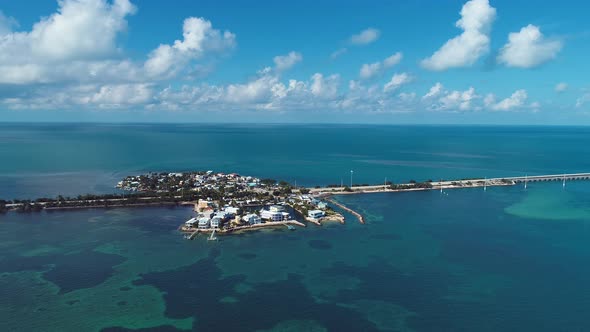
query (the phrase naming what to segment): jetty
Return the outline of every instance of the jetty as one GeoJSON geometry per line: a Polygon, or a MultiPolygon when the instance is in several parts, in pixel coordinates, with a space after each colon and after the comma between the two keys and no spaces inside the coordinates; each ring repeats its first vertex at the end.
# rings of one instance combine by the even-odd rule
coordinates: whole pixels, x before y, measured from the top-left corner
{"type": "Polygon", "coordinates": [[[364,224],[365,222],[364,218],[361,214],[342,204],[338,202],[333,199],[329,198],[325,198],[325,200],[346,211],[354,215],[358,219],[361,224],[364,224]]]}

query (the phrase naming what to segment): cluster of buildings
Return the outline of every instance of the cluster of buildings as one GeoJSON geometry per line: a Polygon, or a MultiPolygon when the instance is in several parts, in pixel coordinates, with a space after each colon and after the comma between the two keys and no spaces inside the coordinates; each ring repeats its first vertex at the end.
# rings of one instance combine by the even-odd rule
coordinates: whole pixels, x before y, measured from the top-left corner
{"type": "Polygon", "coordinates": [[[185,222],[185,227],[193,229],[217,229],[235,226],[254,225],[266,222],[272,222],[293,220],[291,214],[287,212],[285,206],[281,205],[276,205],[266,206],[256,213],[254,212],[244,213],[240,207],[226,206],[220,209],[216,203],[210,200],[204,200],[200,199],[196,205],[197,216],[185,222]]]}
{"type": "Polygon", "coordinates": [[[179,192],[186,189],[187,190],[197,191],[201,189],[219,190],[222,188],[231,188],[237,190],[248,190],[256,187],[260,184],[261,180],[255,177],[249,176],[242,176],[236,173],[224,174],[226,173],[215,173],[212,171],[204,172],[172,173],[151,173],[134,176],[129,176],[118,182],[117,188],[129,191],[148,192],[179,192]]]}
{"type": "Polygon", "coordinates": [[[295,219],[290,208],[301,214],[310,221],[318,221],[331,212],[326,203],[319,200],[311,195],[303,194],[305,191],[294,188],[284,181],[279,183],[269,179],[262,180],[251,176],[242,176],[236,173],[216,173],[212,171],[204,172],[172,173],[151,173],[135,176],[129,176],[118,183],[117,187],[124,190],[158,194],[159,193],[174,193],[174,197],[199,201],[195,206],[197,216],[185,222],[183,226],[186,230],[203,229],[227,229],[238,226],[253,225],[269,222],[291,221],[295,219]]]}

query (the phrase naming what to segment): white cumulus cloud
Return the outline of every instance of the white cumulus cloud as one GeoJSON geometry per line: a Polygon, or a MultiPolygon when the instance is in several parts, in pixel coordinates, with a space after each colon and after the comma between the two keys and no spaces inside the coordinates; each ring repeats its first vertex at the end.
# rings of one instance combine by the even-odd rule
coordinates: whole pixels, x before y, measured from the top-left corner
{"type": "Polygon", "coordinates": [[[471,66],[482,56],[489,52],[490,37],[489,36],[492,24],[496,16],[496,9],[490,5],[488,0],[471,0],[464,4],[461,11],[461,18],[456,22],[456,26],[464,31],[462,34],[449,40],[438,50],[430,57],[422,60],[421,64],[425,69],[440,71],[451,68],[471,66]]]}
{"type": "Polygon", "coordinates": [[[41,19],[35,23],[30,31],[14,31],[6,29],[6,18],[0,18],[0,24],[3,35],[0,35],[0,84],[54,84],[68,82],[91,83],[116,83],[143,82],[171,77],[190,65],[192,61],[210,53],[220,52],[235,45],[235,36],[229,31],[222,32],[212,28],[211,22],[201,18],[189,18],[184,21],[183,32],[183,39],[175,41],[172,45],[163,44],[149,54],[145,63],[122,58],[123,52],[117,44],[117,37],[127,29],[127,17],[136,12],[136,7],[128,0],[63,0],[59,2],[56,12],[41,19]]]}
{"type": "Polygon", "coordinates": [[[555,88],[554,88],[556,92],[561,93],[561,92],[565,92],[568,88],[568,84],[564,82],[559,82],[561,83],[556,84],[555,88]]]}
{"type": "Polygon", "coordinates": [[[507,111],[516,109],[520,108],[524,106],[528,98],[528,95],[525,89],[521,89],[514,92],[510,97],[506,98],[495,104],[491,105],[491,110],[507,111]]]}
{"type": "Polygon", "coordinates": [[[311,93],[316,96],[322,98],[334,98],[338,94],[338,90],[340,79],[339,75],[335,74],[325,77],[321,73],[317,73],[312,76],[311,93]]]}
{"type": "Polygon", "coordinates": [[[476,93],[474,88],[470,87],[468,90],[462,91],[457,91],[457,90],[449,92],[442,96],[439,100],[439,105],[434,109],[455,111],[457,110],[464,111],[476,109],[478,108],[473,106],[473,101],[480,97],[476,93]]]}
{"type": "Polygon", "coordinates": [[[163,44],[150,53],[149,57],[144,66],[148,75],[153,77],[174,75],[181,68],[187,65],[190,61],[201,57],[207,52],[222,52],[235,47],[235,35],[227,30],[223,32],[213,28],[211,22],[203,18],[190,17],[185,20],[183,26],[183,40],[176,40],[173,45],[163,44]]]}
{"type": "Polygon", "coordinates": [[[360,70],[359,75],[361,79],[369,79],[376,76],[381,73],[386,69],[396,65],[402,60],[403,56],[402,52],[396,52],[396,53],[388,57],[382,61],[377,62],[369,64],[363,64],[360,70]]]}
{"type": "Polygon", "coordinates": [[[356,34],[352,35],[350,38],[350,42],[354,45],[364,45],[369,44],[375,41],[379,38],[380,34],[380,30],[373,28],[368,28],[356,34]]]}
{"type": "Polygon", "coordinates": [[[422,98],[423,99],[428,99],[437,97],[443,93],[443,86],[440,82],[436,82],[434,86],[432,86],[429,90],[422,98]]]}
{"type": "Polygon", "coordinates": [[[589,101],[590,103],[590,91],[589,93],[587,89],[576,101],[575,107],[578,108],[579,108],[588,103],[589,101]]]}
{"type": "Polygon", "coordinates": [[[275,64],[275,68],[280,71],[286,70],[292,68],[294,65],[303,60],[301,53],[293,51],[292,51],[287,54],[288,55],[279,56],[275,56],[273,60],[275,64]]]}
{"type": "Polygon", "coordinates": [[[508,43],[503,46],[497,58],[498,62],[509,67],[514,67],[529,68],[538,66],[550,60],[554,59],[562,48],[562,42],[558,40],[552,40],[545,38],[537,26],[529,24],[518,32],[510,33],[508,37],[508,43]]]}
{"type": "Polygon", "coordinates": [[[0,12],[0,37],[7,34],[11,33],[14,27],[18,26],[18,22],[14,18],[6,16],[1,10],[0,12]]]}
{"type": "Polygon", "coordinates": [[[379,62],[375,62],[377,63],[367,64],[363,64],[361,67],[359,75],[361,79],[368,79],[375,76],[376,75],[380,72],[381,68],[381,63],[379,62]]]}
{"type": "Polygon", "coordinates": [[[397,74],[397,73],[392,76],[392,77],[390,81],[384,85],[383,90],[384,92],[388,92],[393,91],[398,89],[403,85],[408,83],[412,80],[411,76],[406,73],[397,74]]]}

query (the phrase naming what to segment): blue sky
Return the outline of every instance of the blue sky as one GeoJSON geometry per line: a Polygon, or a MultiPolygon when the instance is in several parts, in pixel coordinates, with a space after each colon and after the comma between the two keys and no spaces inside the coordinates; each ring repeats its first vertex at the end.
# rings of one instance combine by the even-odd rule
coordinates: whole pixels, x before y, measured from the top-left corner
{"type": "Polygon", "coordinates": [[[590,6],[583,1],[561,1],[557,4],[517,0],[426,1],[418,0],[348,2],[322,1],[303,1],[284,3],[273,1],[226,1],[54,0],[0,2],[0,121],[215,122],[315,122],[505,124],[590,124],[590,68],[586,63],[590,50],[590,27],[585,18],[590,6]]]}

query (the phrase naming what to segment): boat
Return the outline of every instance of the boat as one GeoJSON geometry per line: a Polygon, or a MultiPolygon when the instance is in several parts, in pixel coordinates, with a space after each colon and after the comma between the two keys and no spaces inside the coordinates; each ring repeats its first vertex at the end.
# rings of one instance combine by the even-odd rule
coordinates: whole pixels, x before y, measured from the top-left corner
{"type": "Polygon", "coordinates": [[[217,241],[218,239],[215,235],[215,230],[214,228],[209,238],[208,237],[208,241],[217,241]]]}

